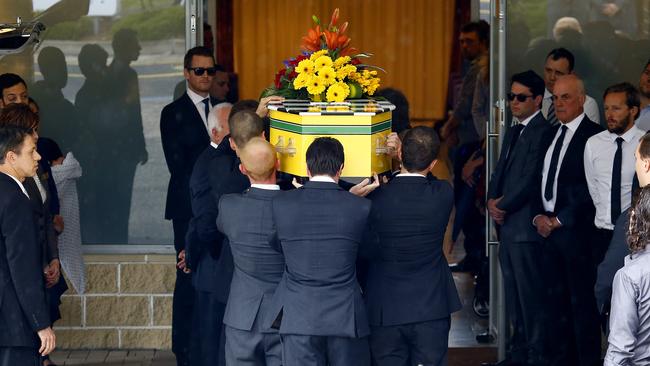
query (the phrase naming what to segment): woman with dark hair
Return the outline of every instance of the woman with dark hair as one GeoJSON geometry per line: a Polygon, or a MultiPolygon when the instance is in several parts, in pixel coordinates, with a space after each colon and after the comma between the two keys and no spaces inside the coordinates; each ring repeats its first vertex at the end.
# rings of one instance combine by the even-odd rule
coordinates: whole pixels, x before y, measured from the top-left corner
{"type": "Polygon", "coordinates": [[[625,265],[615,274],[613,286],[612,304],[610,316],[610,333],[608,339],[609,345],[605,359],[604,366],[624,365],[648,365],[650,352],[650,185],[640,189],[638,197],[630,213],[630,220],[628,232],[628,244],[631,254],[625,258],[625,265]]]}

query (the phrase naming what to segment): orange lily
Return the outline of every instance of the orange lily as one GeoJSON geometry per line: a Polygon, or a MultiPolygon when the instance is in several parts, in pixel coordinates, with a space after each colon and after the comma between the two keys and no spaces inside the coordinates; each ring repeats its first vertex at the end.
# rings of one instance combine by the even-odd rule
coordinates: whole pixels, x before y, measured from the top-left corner
{"type": "Polygon", "coordinates": [[[302,38],[303,42],[302,43],[302,48],[306,51],[310,51],[314,52],[321,49],[321,35],[320,26],[318,25],[314,28],[308,30],[308,34],[302,38]]]}

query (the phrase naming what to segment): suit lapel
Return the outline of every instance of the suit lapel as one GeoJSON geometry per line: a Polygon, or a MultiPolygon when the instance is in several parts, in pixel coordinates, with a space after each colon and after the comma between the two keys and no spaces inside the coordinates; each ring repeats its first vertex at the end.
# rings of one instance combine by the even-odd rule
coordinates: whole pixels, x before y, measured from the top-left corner
{"type": "Polygon", "coordinates": [[[194,122],[189,122],[196,124],[197,128],[201,128],[209,138],[209,135],[206,129],[206,127],[200,114],[193,102],[186,91],[182,98],[183,98],[184,107],[187,111],[194,118],[189,118],[190,121],[196,121],[194,122]]]}
{"type": "MultiPolygon", "coordinates": [[[[528,124],[522,131],[521,135],[518,140],[517,144],[512,152],[513,158],[509,158],[505,170],[508,171],[514,160],[514,157],[521,156],[527,156],[528,154],[529,145],[528,141],[531,135],[538,132],[536,130],[540,123],[546,123],[540,111],[536,117],[531,120],[528,124]]],[[[512,140],[512,136],[510,136],[510,141],[512,140]]]]}

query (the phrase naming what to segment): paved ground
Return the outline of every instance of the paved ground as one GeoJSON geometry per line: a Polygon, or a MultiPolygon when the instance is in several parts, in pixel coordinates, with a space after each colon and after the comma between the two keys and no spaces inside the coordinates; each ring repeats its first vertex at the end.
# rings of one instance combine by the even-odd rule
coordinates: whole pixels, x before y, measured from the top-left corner
{"type": "Polygon", "coordinates": [[[159,366],[176,366],[174,355],[171,351],[135,350],[130,351],[120,350],[97,350],[89,351],[77,350],[75,351],[58,351],[53,354],[51,358],[53,362],[60,366],[65,365],[82,365],[86,366],[101,365],[119,365],[142,366],[148,366],[152,365],[159,366]]]}

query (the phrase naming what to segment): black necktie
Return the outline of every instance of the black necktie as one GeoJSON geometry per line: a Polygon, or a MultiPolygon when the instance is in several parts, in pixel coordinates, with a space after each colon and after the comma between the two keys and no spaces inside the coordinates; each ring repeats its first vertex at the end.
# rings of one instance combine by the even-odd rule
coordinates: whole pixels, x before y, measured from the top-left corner
{"type": "Polygon", "coordinates": [[[614,225],[621,212],[621,181],[622,159],[622,144],[625,140],[621,137],[616,138],[617,148],[614,158],[612,171],[611,186],[611,223],[614,225]]]}
{"type": "Polygon", "coordinates": [[[556,142],[552,153],[551,160],[546,182],[544,194],[544,198],[548,201],[553,200],[553,190],[559,157],[563,145],[563,141],[566,134],[567,129],[566,125],[561,125],[561,132],[556,142]]]}
{"type": "Polygon", "coordinates": [[[550,99],[551,103],[548,110],[547,116],[547,120],[551,126],[553,126],[559,123],[559,122],[556,115],[553,98],[551,97],[550,99]]]}
{"type": "Polygon", "coordinates": [[[209,115],[210,109],[210,100],[209,98],[205,98],[202,102],[204,103],[204,108],[206,120],[206,124],[207,124],[207,120],[209,115]]]}

